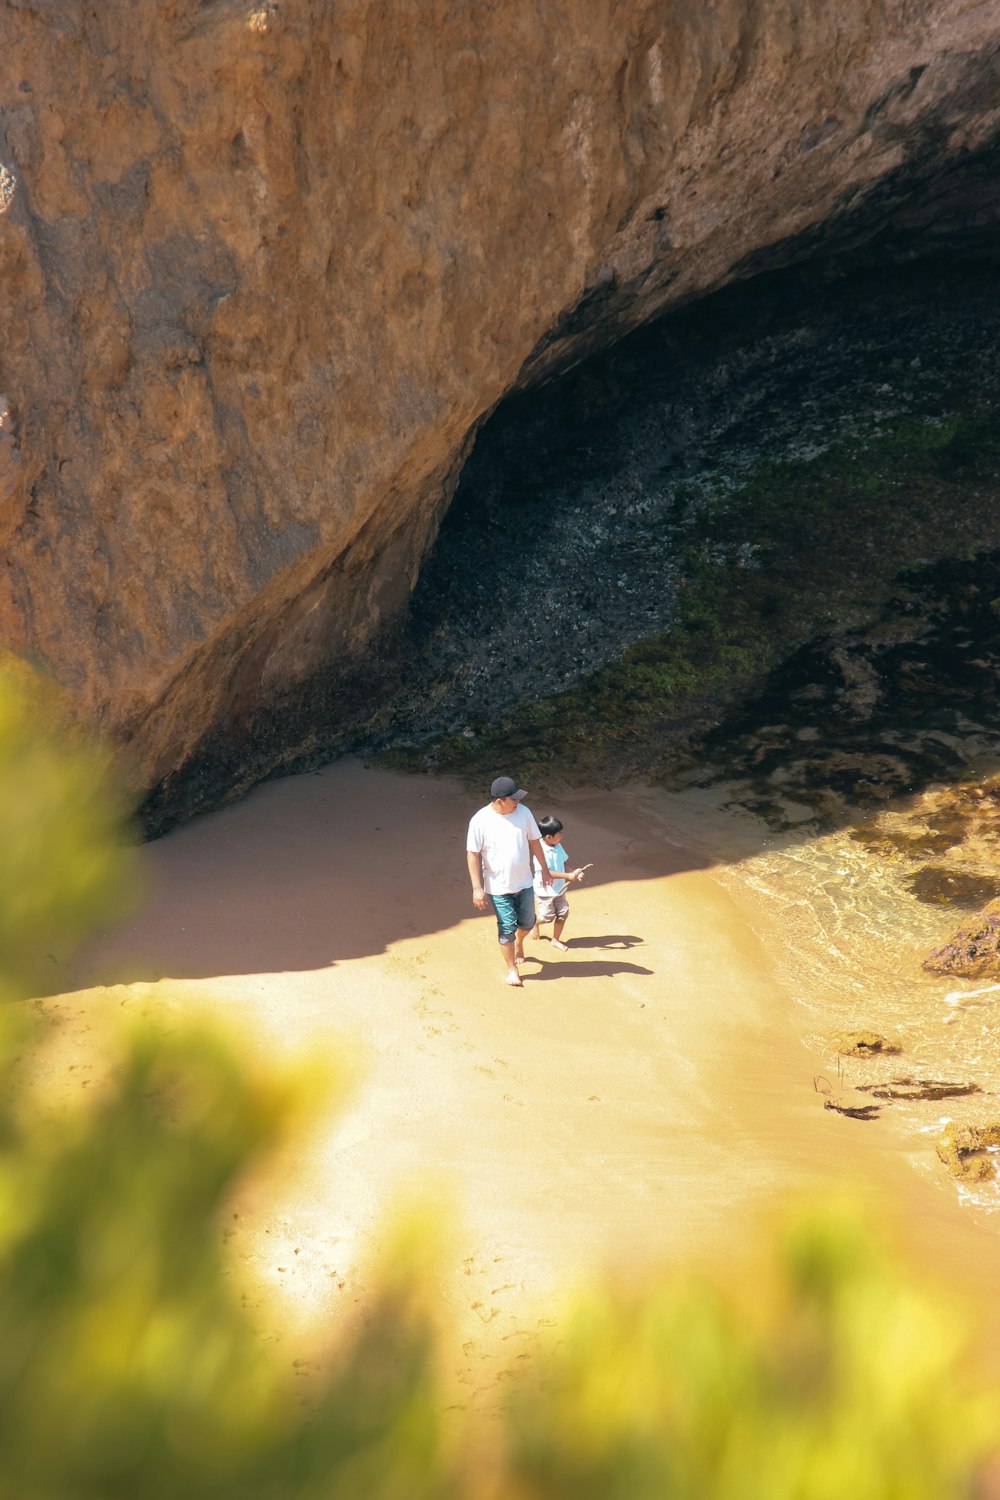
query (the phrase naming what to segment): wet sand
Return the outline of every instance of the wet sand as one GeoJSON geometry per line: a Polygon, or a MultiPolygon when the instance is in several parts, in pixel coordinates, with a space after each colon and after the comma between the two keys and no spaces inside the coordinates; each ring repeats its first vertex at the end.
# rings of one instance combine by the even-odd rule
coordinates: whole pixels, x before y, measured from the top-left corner
{"type": "Polygon", "coordinates": [[[594,862],[587,884],[572,892],[567,954],[531,942],[521,991],[505,987],[492,918],[474,912],[465,868],[464,833],[476,803],[448,779],[403,777],[344,760],[320,772],[263,785],[241,803],[197,820],[141,851],[150,891],[141,916],[93,946],[61,995],[44,1003],[62,1022],[50,1063],[53,1078],[74,1089],[101,1069],[93,1041],[102,1016],[135,1010],[172,1025],[178,1013],[206,1006],[235,1027],[250,1057],[284,1051],[350,1057],[356,1080],[347,1104],[318,1121],[274,1179],[240,1194],[230,1247],[263,1327],[294,1358],[319,1361],[332,1329],[365,1304],[367,1266],[385,1231],[387,1211],[401,1191],[421,1193],[448,1224],[439,1285],[454,1326],[456,1375],[467,1399],[488,1407],[508,1365],[555,1319],[565,1282],[603,1266],[727,1262],[761,1221],[801,1192],[825,1197],[842,1182],[888,1217],[916,1266],[957,1278],[980,1301],[985,1332],[1000,1332],[993,1224],[961,1208],[928,1143],[920,1161],[889,1121],[870,1126],[824,1111],[798,1017],[773,975],[766,932],[696,858],[674,842],[653,792],[575,792],[558,806],[572,860],[594,862]]]}

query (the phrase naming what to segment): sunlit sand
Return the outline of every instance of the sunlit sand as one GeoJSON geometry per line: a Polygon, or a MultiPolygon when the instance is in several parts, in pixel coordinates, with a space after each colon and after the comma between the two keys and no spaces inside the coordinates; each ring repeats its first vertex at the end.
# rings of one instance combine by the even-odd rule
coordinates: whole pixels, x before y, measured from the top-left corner
{"type": "Polygon", "coordinates": [[[485,1404],[538,1328],[556,1320],[565,1283],[606,1265],[626,1273],[658,1261],[727,1263],[757,1226],[799,1192],[826,1196],[843,1182],[890,1218],[916,1264],[964,1281],[995,1325],[995,1229],[964,1210],[941,1174],[913,1172],[914,1143],[885,1120],[871,1127],[825,1112],[813,1085],[818,1063],[803,1041],[801,1019],[776,977],[760,929],[728,887],[677,844],[652,794],[575,792],[550,809],[528,796],[534,811],[558,811],[573,860],[593,862],[587,883],[572,893],[566,953],[529,941],[522,990],[505,987],[492,920],[473,911],[464,864],[464,827],[477,802],[449,780],[397,776],[345,760],[323,771],[264,785],[239,804],[195,821],[142,851],[150,897],[139,918],[98,941],[45,1009],[62,1021],[48,1055],[53,1082],[69,1092],[100,1078],[100,1018],[138,1011],[168,1026],[183,1012],[207,1007],[235,1030],[248,1055],[259,1060],[286,1052],[346,1059],[354,1081],[345,1102],[321,1116],[274,1173],[238,1193],[225,1231],[233,1264],[266,1336],[284,1341],[290,1360],[318,1361],[339,1320],[364,1308],[367,1266],[383,1241],[389,1209],[404,1194],[423,1196],[444,1226],[440,1287],[455,1335],[456,1376],[468,1399],[485,1404]]]}

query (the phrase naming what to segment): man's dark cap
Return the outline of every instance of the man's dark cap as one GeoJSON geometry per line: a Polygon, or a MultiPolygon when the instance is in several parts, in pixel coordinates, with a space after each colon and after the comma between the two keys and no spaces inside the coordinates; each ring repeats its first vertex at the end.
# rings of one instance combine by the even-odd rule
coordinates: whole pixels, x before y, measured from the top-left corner
{"type": "Polygon", "coordinates": [[[501,776],[494,780],[491,787],[491,795],[494,800],[505,798],[513,798],[520,802],[527,794],[526,790],[518,788],[517,783],[514,779],[508,776],[501,776]]]}

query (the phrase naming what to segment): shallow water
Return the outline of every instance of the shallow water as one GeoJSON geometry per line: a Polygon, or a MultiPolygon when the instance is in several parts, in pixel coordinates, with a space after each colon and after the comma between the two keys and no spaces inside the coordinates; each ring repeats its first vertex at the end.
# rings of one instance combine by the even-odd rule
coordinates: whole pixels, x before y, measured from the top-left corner
{"type": "MultiPolygon", "coordinates": [[[[872,821],[830,832],[776,834],[739,804],[742,787],[734,786],[728,807],[716,788],[655,795],[656,809],[681,843],[713,861],[715,876],[732,896],[767,946],[777,979],[801,1022],[802,1045],[821,1061],[813,1083],[823,1102],[872,1109],[870,1119],[856,1122],[859,1131],[880,1131],[888,1120],[913,1144],[914,1160],[939,1178],[941,1187],[989,1214],[1000,1210],[1000,1180],[958,1184],[927,1150],[948,1123],[982,1126],[1000,1120],[1000,1048],[1000,984],[930,974],[921,967],[925,956],[953,935],[973,904],[931,903],[914,893],[914,864],[872,839],[872,821]],[[875,1032],[900,1048],[896,1055],[842,1056],[837,1045],[841,1033],[875,1032]],[[870,1090],[891,1090],[896,1097],[881,1098],[870,1090]],[[939,1097],[905,1097],[923,1092],[939,1097]]],[[[878,832],[910,835],[921,814],[912,804],[878,814],[878,832]]],[[[983,872],[1000,851],[983,838],[966,866],[983,872]]]]}

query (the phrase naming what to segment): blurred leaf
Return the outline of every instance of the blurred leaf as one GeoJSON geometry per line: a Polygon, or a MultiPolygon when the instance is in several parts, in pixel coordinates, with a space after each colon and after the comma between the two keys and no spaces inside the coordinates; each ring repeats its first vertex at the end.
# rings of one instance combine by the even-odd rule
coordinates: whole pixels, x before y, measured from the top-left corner
{"type": "Polygon", "coordinates": [[[112,790],[108,756],[67,721],[55,687],[10,656],[0,656],[0,999],[19,996],[51,981],[53,956],[65,956],[98,922],[135,902],[135,875],[127,801],[112,790]]]}
{"type": "Polygon", "coordinates": [[[732,1268],[733,1283],[659,1278],[626,1293],[594,1292],[570,1313],[560,1344],[546,1352],[541,1382],[519,1392],[512,1405],[512,1463],[527,1496],[598,1500],[842,1500],[944,1500],[970,1494],[971,1475],[998,1444],[1000,1411],[995,1390],[978,1392],[958,1377],[965,1331],[949,1304],[902,1281],[899,1266],[849,1210],[811,1211],[783,1234],[774,1260],[748,1278],[750,1263],[732,1268]]]}

